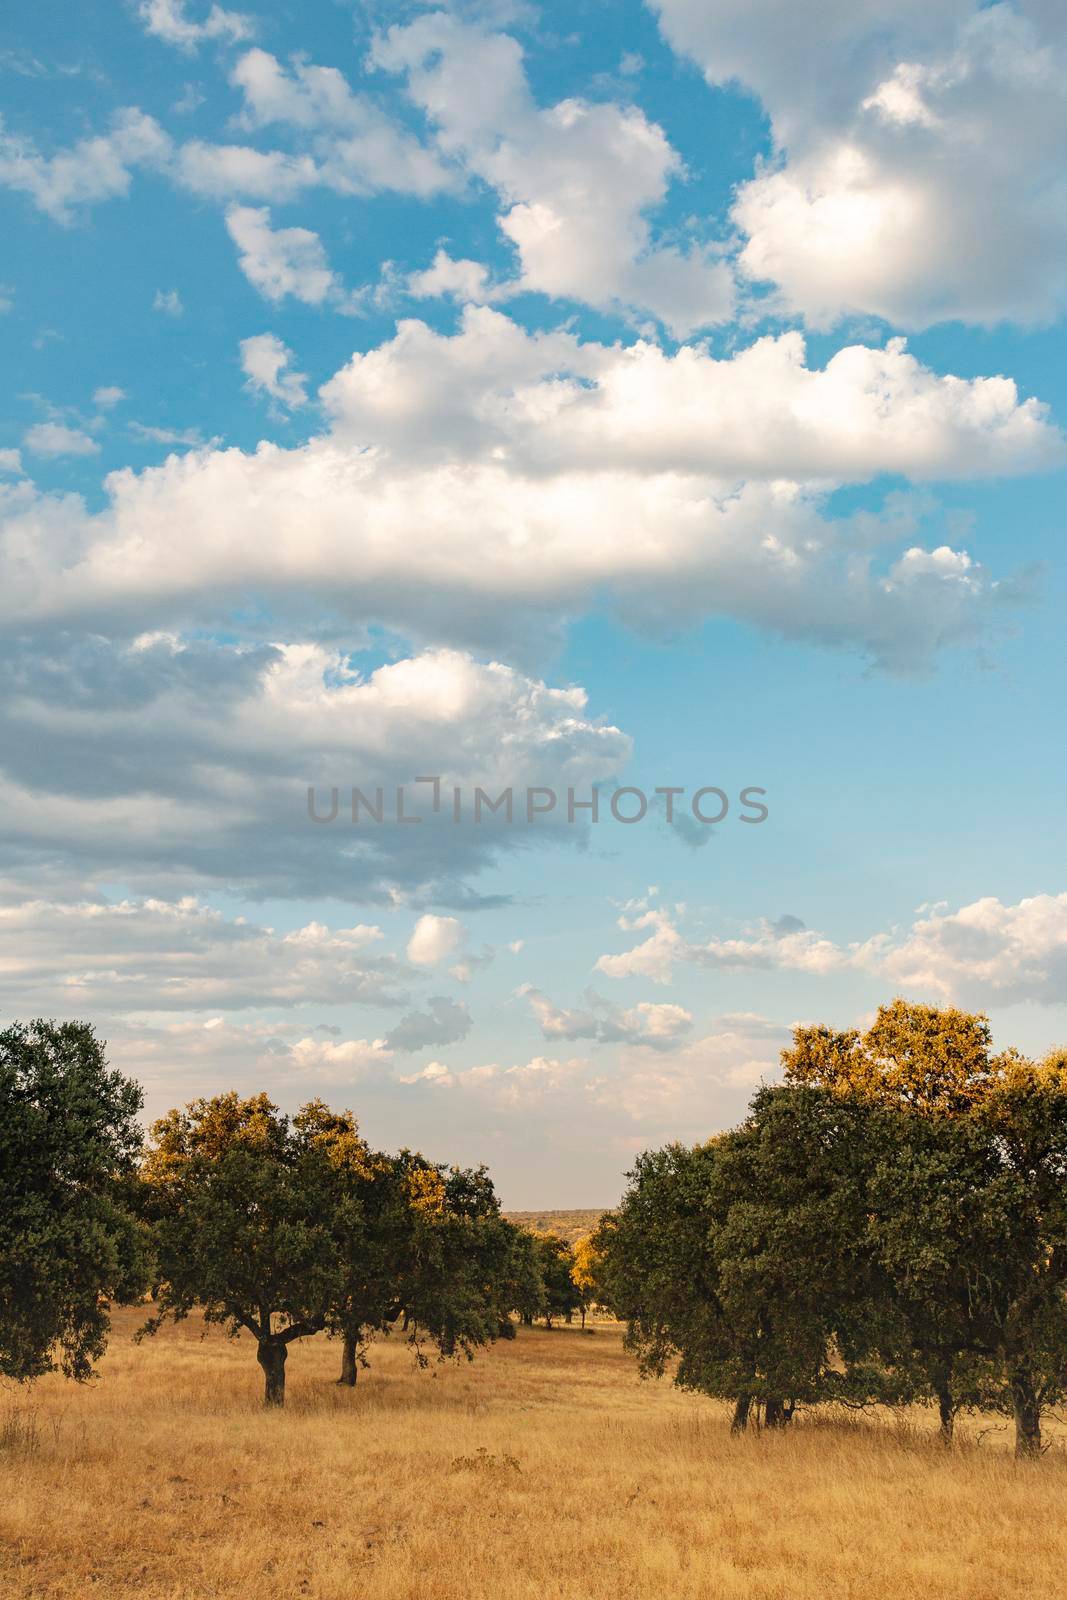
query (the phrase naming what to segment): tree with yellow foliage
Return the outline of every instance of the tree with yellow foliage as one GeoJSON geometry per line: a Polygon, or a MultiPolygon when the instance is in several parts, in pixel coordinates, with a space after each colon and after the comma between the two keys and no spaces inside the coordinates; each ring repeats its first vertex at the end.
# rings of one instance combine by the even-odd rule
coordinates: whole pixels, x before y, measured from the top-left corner
{"type": "Polygon", "coordinates": [[[983,1015],[896,1000],[882,1008],[866,1033],[800,1027],[783,1058],[787,1084],[821,1088],[880,1110],[870,1168],[870,1232],[892,1285],[899,1340],[896,1354],[918,1365],[938,1402],[943,1438],[949,1440],[962,1385],[976,1401],[994,1395],[1015,1415],[1017,1455],[1024,1457],[1041,1453],[1040,1413],[1067,1389],[1067,1071],[1062,1053],[1035,1064],[1013,1050],[993,1054],[988,1021],[983,1015]]]}
{"type": "Polygon", "coordinates": [[[572,1249],[571,1278],[579,1297],[578,1306],[581,1316],[581,1325],[584,1331],[588,1310],[593,1306],[601,1303],[601,1284],[603,1257],[597,1245],[593,1233],[577,1239],[572,1249]]]}

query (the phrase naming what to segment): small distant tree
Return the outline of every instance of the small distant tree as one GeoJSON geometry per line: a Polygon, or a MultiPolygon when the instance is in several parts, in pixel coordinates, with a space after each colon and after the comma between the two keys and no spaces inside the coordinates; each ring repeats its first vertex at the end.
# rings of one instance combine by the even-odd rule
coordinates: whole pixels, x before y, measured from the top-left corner
{"type": "Polygon", "coordinates": [[[135,1299],[146,1286],[148,1274],[144,1235],[129,1205],[130,1180],[142,1139],[136,1116],[142,1103],[140,1087],[107,1066],[103,1044],[88,1024],[38,1021],[12,1025],[0,1032],[0,1374],[21,1381],[58,1368],[76,1380],[88,1379],[107,1342],[110,1301],[135,1299]]]}
{"type": "Polygon", "coordinates": [[[571,1278],[578,1296],[578,1306],[581,1316],[581,1324],[584,1331],[588,1311],[592,1307],[601,1303],[601,1277],[603,1262],[594,1234],[590,1234],[578,1239],[573,1246],[572,1255],[571,1278]]]}
{"type": "Polygon", "coordinates": [[[531,1326],[537,1317],[543,1314],[545,1306],[545,1290],[541,1267],[541,1256],[536,1236],[523,1226],[508,1222],[510,1230],[508,1260],[506,1272],[506,1323],[508,1331],[504,1336],[514,1336],[514,1326],[511,1321],[511,1313],[517,1314],[523,1326],[531,1326]]]}
{"type": "Polygon", "coordinates": [[[543,1314],[547,1328],[551,1328],[555,1317],[563,1318],[569,1322],[581,1303],[581,1297],[572,1275],[574,1260],[572,1249],[568,1242],[558,1235],[550,1233],[538,1236],[537,1241],[544,1292],[543,1314]]]}
{"type": "Polygon", "coordinates": [[[410,1254],[403,1269],[402,1302],[413,1344],[428,1337],[443,1358],[461,1354],[471,1359],[476,1349],[495,1341],[510,1324],[509,1316],[516,1231],[501,1214],[499,1202],[486,1168],[428,1168],[423,1159],[404,1152],[399,1158],[408,1171],[409,1185],[417,1174],[421,1200],[413,1206],[414,1229],[410,1254]]]}
{"type": "Polygon", "coordinates": [[[338,1302],[341,1280],[334,1215],[337,1187],[329,1142],[315,1137],[316,1112],[310,1126],[291,1123],[263,1093],[244,1100],[232,1092],[176,1109],[155,1123],[142,1174],[157,1252],[156,1314],[144,1328],[152,1333],[167,1315],[179,1320],[199,1304],[207,1322],[222,1324],[234,1336],[243,1328],[255,1339],[268,1405],[283,1405],[288,1344],[323,1330],[338,1302]]]}

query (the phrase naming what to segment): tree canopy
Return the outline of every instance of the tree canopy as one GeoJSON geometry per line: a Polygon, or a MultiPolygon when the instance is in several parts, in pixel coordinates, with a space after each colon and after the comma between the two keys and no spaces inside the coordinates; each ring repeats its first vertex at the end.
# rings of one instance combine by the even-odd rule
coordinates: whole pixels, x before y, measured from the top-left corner
{"type": "Polygon", "coordinates": [[[23,1381],[58,1367],[77,1380],[88,1378],[107,1341],[109,1300],[135,1298],[148,1276],[143,1234],[129,1205],[130,1183],[142,1141],[137,1116],[142,1100],[138,1086],[107,1066],[102,1043],[88,1024],[38,1021],[10,1026],[0,1033],[0,1374],[23,1381]]]}
{"type": "Polygon", "coordinates": [[[673,1362],[676,1382],[735,1401],[735,1425],[744,1426],[755,1401],[769,1424],[787,1419],[795,1405],[835,1399],[854,1404],[919,1396],[936,1400],[945,1439],[961,1405],[997,1405],[1014,1415],[1019,1455],[1041,1452],[1041,1411],[1067,1392],[1067,1077],[1061,1054],[1036,1064],[1011,1051],[994,1056],[985,1017],[898,1001],[881,1009],[867,1032],[800,1027],[783,1058],[785,1085],[759,1091],[742,1126],[692,1150],[676,1146],[640,1157],[619,1211],[603,1221],[596,1237],[612,1302],[628,1321],[628,1341],[646,1372],[661,1373],[673,1362]]]}

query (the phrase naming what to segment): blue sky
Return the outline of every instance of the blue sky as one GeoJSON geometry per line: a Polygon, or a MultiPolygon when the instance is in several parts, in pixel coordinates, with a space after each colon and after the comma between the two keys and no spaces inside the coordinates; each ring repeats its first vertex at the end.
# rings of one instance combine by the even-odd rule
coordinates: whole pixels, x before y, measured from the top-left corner
{"type": "Polygon", "coordinates": [[[157,1111],[200,1092],[265,1087],[288,1107],[316,1093],[354,1107],[373,1141],[490,1165],[511,1205],[611,1203],[634,1152],[670,1138],[696,1139],[734,1120],[799,1020],[855,1026],[893,994],[987,1009],[998,1041],[1038,1053],[1064,1041],[1067,962],[1060,645],[1067,211],[1062,173],[1067,22],[1047,0],[977,7],[963,0],[829,6],[815,20],[778,0],[606,5],[358,6],[327,0],[255,11],[169,0],[18,7],[0,57],[1,346],[9,376],[0,421],[1,717],[0,1008],[92,1018],[157,1111]],[[306,787],[404,785],[426,771],[461,785],[568,788],[720,785],[736,802],[723,825],[461,826],[313,826],[306,787]],[[768,821],[743,825],[735,798],[747,784],[767,790],[768,821]]]}

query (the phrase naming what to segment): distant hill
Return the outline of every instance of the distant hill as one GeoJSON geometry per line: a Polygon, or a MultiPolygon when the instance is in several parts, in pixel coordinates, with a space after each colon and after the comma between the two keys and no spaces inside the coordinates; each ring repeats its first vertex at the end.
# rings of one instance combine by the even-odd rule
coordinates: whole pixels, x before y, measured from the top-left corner
{"type": "Polygon", "coordinates": [[[598,1222],[608,1208],[592,1209],[551,1210],[539,1211],[506,1211],[505,1216],[511,1221],[536,1232],[557,1234],[571,1244],[593,1231],[598,1222]]]}

